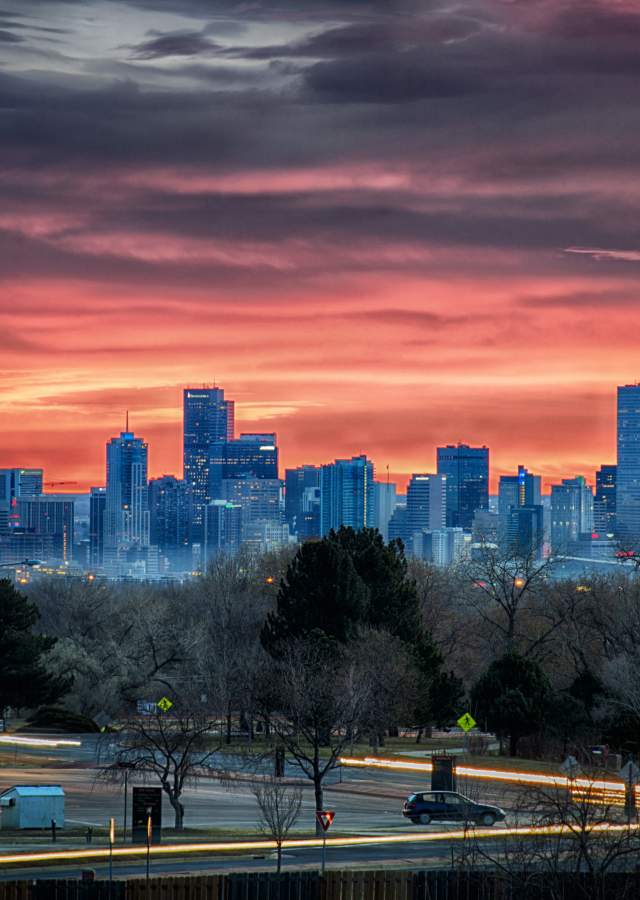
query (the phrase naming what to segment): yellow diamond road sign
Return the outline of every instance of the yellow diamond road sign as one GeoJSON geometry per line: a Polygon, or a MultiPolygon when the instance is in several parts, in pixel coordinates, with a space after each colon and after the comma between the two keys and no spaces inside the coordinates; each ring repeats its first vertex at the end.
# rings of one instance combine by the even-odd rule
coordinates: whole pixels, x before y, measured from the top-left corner
{"type": "Polygon", "coordinates": [[[466,713],[457,720],[457,724],[466,732],[468,732],[475,727],[477,723],[473,717],[468,713],[466,713]]]}
{"type": "Polygon", "coordinates": [[[165,696],[158,701],[157,706],[165,713],[169,711],[173,705],[173,702],[165,696]]]}

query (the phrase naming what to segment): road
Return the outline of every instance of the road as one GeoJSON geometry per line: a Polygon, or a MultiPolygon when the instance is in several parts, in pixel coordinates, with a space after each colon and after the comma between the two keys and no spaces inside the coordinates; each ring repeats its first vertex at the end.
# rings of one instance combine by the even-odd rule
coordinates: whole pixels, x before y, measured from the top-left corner
{"type": "MultiPolygon", "coordinates": [[[[327,868],[375,868],[392,866],[406,868],[420,868],[451,864],[451,844],[428,846],[408,843],[400,846],[333,848],[327,850],[327,868]]],[[[265,855],[225,857],[218,856],[178,859],[152,860],[150,870],[152,876],[242,871],[275,871],[275,852],[265,855]]],[[[58,867],[32,867],[21,869],[0,870],[0,881],[39,878],[78,878],[82,869],[92,869],[98,878],[108,878],[108,862],[90,862],[83,864],[64,864],[58,867]]],[[[319,869],[321,864],[321,850],[315,849],[291,850],[283,853],[283,867],[319,869]]],[[[144,876],[146,862],[142,859],[114,864],[113,871],[116,878],[144,876]]],[[[499,852],[500,844],[487,846],[487,852],[499,852]]]]}

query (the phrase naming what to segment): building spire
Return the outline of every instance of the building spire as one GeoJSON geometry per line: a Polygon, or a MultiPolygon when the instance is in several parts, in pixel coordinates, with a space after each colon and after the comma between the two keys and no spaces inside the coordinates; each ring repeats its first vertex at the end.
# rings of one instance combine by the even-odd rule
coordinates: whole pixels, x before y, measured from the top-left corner
{"type": "Polygon", "coordinates": [[[129,412],[127,408],[126,413],[125,428],[125,432],[129,433],[129,412]]]}

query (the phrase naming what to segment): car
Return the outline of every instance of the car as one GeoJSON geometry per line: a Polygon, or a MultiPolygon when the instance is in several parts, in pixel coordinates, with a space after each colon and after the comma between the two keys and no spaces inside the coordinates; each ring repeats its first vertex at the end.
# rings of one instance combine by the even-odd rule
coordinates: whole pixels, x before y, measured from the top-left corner
{"type": "Polygon", "coordinates": [[[405,801],[402,812],[413,824],[429,824],[436,821],[459,822],[471,822],[488,826],[505,819],[505,812],[498,807],[476,802],[458,792],[448,791],[428,791],[412,793],[405,801]]]}

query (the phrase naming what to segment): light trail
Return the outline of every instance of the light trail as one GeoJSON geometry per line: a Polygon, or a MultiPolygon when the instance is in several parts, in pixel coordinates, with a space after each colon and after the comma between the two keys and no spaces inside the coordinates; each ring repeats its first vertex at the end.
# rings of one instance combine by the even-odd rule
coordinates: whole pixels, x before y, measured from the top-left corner
{"type": "MultiPolygon", "coordinates": [[[[576,831],[566,825],[553,825],[500,828],[484,828],[439,832],[327,838],[326,847],[341,847],[428,843],[474,839],[495,839],[553,836],[572,836],[576,831]]],[[[204,853],[226,853],[277,850],[277,842],[270,840],[151,845],[150,855],[156,857],[204,853]]],[[[111,850],[106,848],[7,854],[0,855],[0,866],[32,863],[92,860],[108,860],[111,850]]],[[[598,823],[585,830],[591,833],[617,833],[640,830],[640,824],[620,824],[598,823]]],[[[282,848],[288,850],[322,848],[324,838],[301,838],[282,841],[282,848]]],[[[113,847],[113,858],[145,857],[147,853],[146,844],[133,847],[113,847]]]]}
{"type": "MultiPolygon", "coordinates": [[[[567,776],[559,774],[548,775],[541,773],[513,770],[488,769],[465,766],[456,766],[456,774],[474,779],[500,781],[507,783],[541,785],[558,788],[578,788],[611,792],[617,795],[625,792],[625,784],[620,781],[591,780],[584,778],[569,779],[567,776]]],[[[379,768],[410,771],[431,772],[433,767],[431,762],[421,762],[406,760],[395,760],[373,757],[358,758],[350,757],[340,757],[339,761],[341,765],[365,768],[379,768]]]]}
{"type": "Polygon", "coordinates": [[[82,747],[82,741],[64,739],[49,739],[25,737],[16,735],[0,735],[0,746],[43,748],[56,749],[70,747],[82,747]]]}

